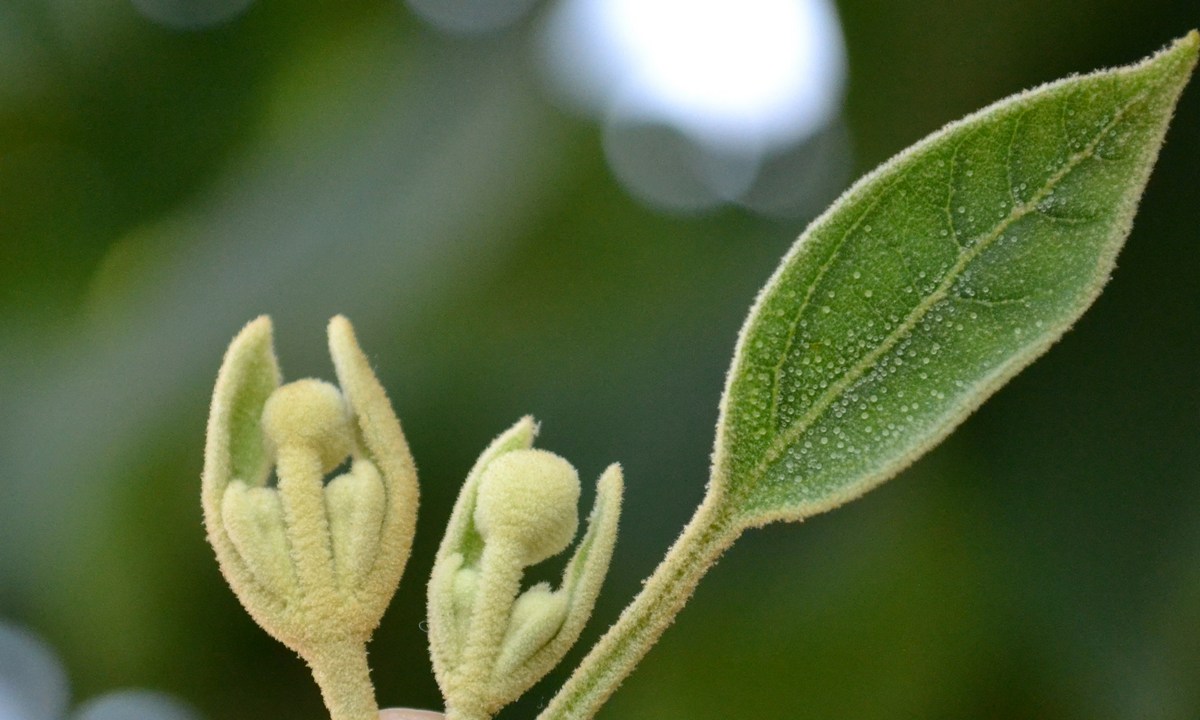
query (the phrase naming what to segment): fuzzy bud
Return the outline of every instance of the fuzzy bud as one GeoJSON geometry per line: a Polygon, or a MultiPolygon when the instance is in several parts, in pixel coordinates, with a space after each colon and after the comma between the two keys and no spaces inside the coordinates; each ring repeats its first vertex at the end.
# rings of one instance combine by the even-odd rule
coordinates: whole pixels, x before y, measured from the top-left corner
{"type": "Polygon", "coordinates": [[[580,484],[577,472],[569,462],[559,456],[544,450],[528,449],[509,452],[497,458],[486,467],[481,476],[473,519],[485,542],[510,542],[518,548],[524,565],[532,565],[560,553],[569,545],[577,530],[580,484]]]}
{"type": "Polygon", "coordinates": [[[354,446],[353,430],[350,415],[344,399],[338,388],[329,383],[313,379],[303,379],[280,386],[270,395],[263,409],[262,426],[267,439],[276,448],[303,446],[315,452],[320,461],[322,472],[329,472],[338,466],[350,453],[354,446]]]}
{"type": "Polygon", "coordinates": [[[615,543],[622,490],[620,466],[613,465],[601,476],[587,530],[580,540],[557,588],[541,582],[522,592],[521,585],[525,569],[565,550],[578,530],[579,477],[573,465],[558,455],[532,447],[538,426],[527,416],[493,441],[469,473],[452,514],[436,560],[428,589],[430,649],[438,682],[446,699],[449,718],[491,717],[550,671],[578,638],[593,607],[615,543]]]}
{"type": "Polygon", "coordinates": [[[308,379],[282,385],[268,317],[250,322],[231,343],[218,376],[209,417],[202,491],[205,523],[222,572],[247,610],[268,632],[303,657],[310,664],[333,720],[377,720],[378,714],[366,664],[365,645],[395,591],[411,547],[418,496],[415,467],[395,413],[345,317],[335,317],[328,327],[329,347],[339,385],[308,379]],[[351,456],[350,469],[335,478],[326,477],[351,456]]]}

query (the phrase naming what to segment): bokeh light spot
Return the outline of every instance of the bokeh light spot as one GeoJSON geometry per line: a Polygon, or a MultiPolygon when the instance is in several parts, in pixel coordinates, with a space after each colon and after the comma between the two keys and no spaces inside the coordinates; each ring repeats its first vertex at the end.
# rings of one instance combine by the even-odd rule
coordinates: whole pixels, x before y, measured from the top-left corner
{"type": "Polygon", "coordinates": [[[126,690],[107,694],[86,703],[73,715],[72,720],[201,720],[199,713],[184,703],[165,694],[146,690],[126,690]]]}
{"type": "Polygon", "coordinates": [[[542,36],[542,54],[554,92],[566,102],[606,122],[605,147],[612,168],[633,193],[670,209],[692,209],[736,201],[752,189],[758,168],[774,155],[792,150],[830,125],[840,112],[846,76],[845,49],[836,12],[829,0],[710,0],[698,3],[685,0],[564,0],[550,12],[542,36]],[[649,157],[648,135],[657,133],[670,142],[649,157]],[[672,129],[680,135],[674,138],[647,127],[672,129]],[[666,162],[673,166],[649,168],[650,162],[666,162]]]}
{"type": "Polygon", "coordinates": [[[0,720],[61,720],[66,711],[68,699],[68,681],[64,670],[54,652],[42,641],[29,632],[0,621],[0,720]]]}

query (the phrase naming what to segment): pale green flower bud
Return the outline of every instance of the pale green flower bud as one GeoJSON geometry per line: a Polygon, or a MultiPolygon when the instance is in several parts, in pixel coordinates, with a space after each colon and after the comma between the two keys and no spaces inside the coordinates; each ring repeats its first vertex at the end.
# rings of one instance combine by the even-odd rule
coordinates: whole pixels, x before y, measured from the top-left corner
{"type": "Polygon", "coordinates": [[[447,717],[453,720],[487,718],[520,695],[557,664],[578,637],[594,605],[615,544],[622,486],[620,467],[613,465],[602,475],[587,530],[566,569],[558,590],[544,583],[519,591],[525,568],[566,550],[578,528],[579,478],[571,463],[552,453],[531,448],[537,427],[528,416],[494,441],[481,456],[465,482],[448,525],[429,583],[429,637],[436,675],[447,702],[447,717]]]}
{"type": "Polygon", "coordinates": [[[277,454],[287,448],[307,448],[319,457],[321,473],[327,473],[343,462],[354,449],[353,427],[348,408],[338,388],[326,382],[313,379],[302,379],[282,386],[273,391],[262,410],[262,427],[266,437],[277,454]]]}
{"type": "Polygon", "coordinates": [[[559,456],[543,450],[513,450],[496,458],[484,468],[480,479],[473,520],[485,543],[510,543],[520,555],[523,566],[532,565],[562,552],[573,539],[578,526],[578,504],[580,489],[578,474],[571,464],[559,456]]]}
{"type": "Polygon", "coordinates": [[[365,645],[393,594],[407,559],[415,527],[417,493],[415,468],[404,437],[385,394],[358,345],[349,322],[338,316],[329,323],[329,344],[340,387],[310,378],[282,385],[271,341],[271,322],[264,316],[246,326],[230,345],[217,380],[208,426],[202,498],[208,535],[223,572],[238,598],[259,624],[310,663],[334,720],[377,720],[377,711],[365,661],[365,645]],[[350,458],[350,470],[326,482],[326,475],[350,458]],[[273,487],[267,485],[273,467],[278,483],[273,487]]]}

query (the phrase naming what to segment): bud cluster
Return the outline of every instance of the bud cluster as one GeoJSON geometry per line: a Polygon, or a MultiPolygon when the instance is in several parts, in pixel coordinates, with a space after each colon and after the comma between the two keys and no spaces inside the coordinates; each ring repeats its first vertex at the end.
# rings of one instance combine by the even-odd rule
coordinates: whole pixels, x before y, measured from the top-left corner
{"type": "Polygon", "coordinates": [[[542,582],[521,591],[524,569],[565,551],[577,532],[580,485],[576,469],[554,453],[532,448],[537,425],[527,416],[495,440],[480,458],[464,483],[435,563],[428,594],[431,655],[451,720],[487,718],[516,698],[556,665],[577,639],[592,610],[615,543],[622,488],[620,466],[612,465],[601,476],[587,532],[577,547],[557,590],[542,582]]]}

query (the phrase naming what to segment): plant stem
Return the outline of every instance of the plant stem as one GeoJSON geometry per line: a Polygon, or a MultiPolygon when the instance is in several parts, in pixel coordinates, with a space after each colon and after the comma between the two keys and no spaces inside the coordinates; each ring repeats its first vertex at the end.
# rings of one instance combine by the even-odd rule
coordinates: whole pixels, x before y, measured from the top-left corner
{"type": "Polygon", "coordinates": [[[543,712],[538,716],[538,720],[585,720],[592,717],[660,637],[690,597],[700,579],[740,534],[742,529],[722,510],[718,497],[707,497],[654,572],[645,582],[642,590],[588,654],[543,712]]]}
{"type": "Polygon", "coordinates": [[[304,657],[310,667],[332,720],[378,720],[379,712],[370,678],[365,646],[361,641],[349,639],[322,644],[304,657]]]}

